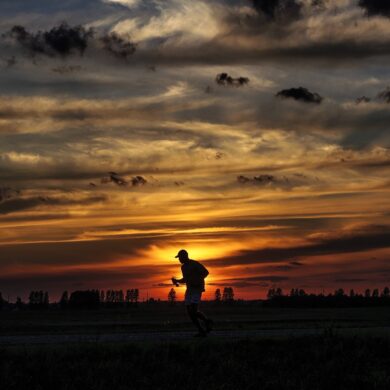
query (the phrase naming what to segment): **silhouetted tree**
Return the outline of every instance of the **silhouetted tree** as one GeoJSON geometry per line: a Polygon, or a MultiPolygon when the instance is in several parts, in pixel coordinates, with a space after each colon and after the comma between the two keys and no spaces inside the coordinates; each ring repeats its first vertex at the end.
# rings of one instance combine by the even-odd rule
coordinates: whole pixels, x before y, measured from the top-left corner
{"type": "Polygon", "coordinates": [[[138,304],[139,298],[139,289],[137,288],[138,289],[134,289],[134,301],[137,305],[138,304]]]}
{"type": "Polygon", "coordinates": [[[127,303],[132,303],[133,299],[133,289],[129,290],[131,289],[127,289],[126,294],[126,298],[125,298],[127,303]]]}
{"type": "Polygon", "coordinates": [[[113,290],[107,290],[106,293],[106,302],[108,303],[112,303],[113,296],[112,291],[113,290]]]}
{"type": "Polygon", "coordinates": [[[100,295],[98,290],[87,290],[85,291],[75,291],[71,293],[69,300],[69,306],[73,308],[95,308],[99,307],[100,299],[100,295]]]}
{"type": "Polygon", "coordinates": [[[176,301],[176,293],[174,289],[175,288],[171,288],[171,289],[168,294],[168,300],[171,305],[174,305],[176,301]]]}
{"type": "Polygon", "coordinates": [[[64,291],[61,297],[60,302],[60,307],[62,308],[66,308],[68,306],[69,300],[68,291],[64,291]]]}
{"type": "Polygon", "coordinates": [[[38,297],[35,291],[31,291],[29,295],[29,305],[31,306],[35,304],[37,304],[37,299],[38,297]]]}
{"type": "Polygon", "coordinates": [[[137,289],[126,290],[126,295],[125,299],[127,303],[133,303],[137,304],[139,299],[139,290],[137,289]]]}
{"type": "Polygon", "coordinates": [[[43,305],[47,307],[48,307],[49,303],[49,295],[47,291],[44,294],[43,301],[43,305]]]}
{"type": "Polygon", "coordinates": [[[335,291],[334,295],[337,297],[344,297],[345,294],[343,289],[341,288],[340,288],[336,290],[335,291]]]}
{"type": "Polygon", "coordinates": [[[303,296],[307,296],[307,294],[304,289],[299,289],[298,294],[298,296],[303,297],[303,296]]]}
{"type": "Polygon", "coordinates": [[[272,288],[268,290],[267,297],[268,299],[272,299],[275,295],[275,290],[276,289],[272,288]]]}
{"type": "Polygon", "coordinates": [[[267,296],[268,296],[268,300],[263,303],[265,306],[288,307],[361,307],[368,304],[376,306],[386,306],[390,304],[390,292],[388,287],[385,287],[380,295],[379,293],[379,289],[374,289],[371,294],[371,289],[365,289],[364,296],[361,294],[356,294],[352,288],[348,297],[342,288],[335,290],[334,294],[329,293],[326,297],[323,293],[317,295],[313,294],[306,294],[303,290],[291,289],[290,293],[287,297],[280,293],[280,289],[274,288],[269,289],[267,296]]]}
{"type": "Polygon", "coordinates": [[[118,302],[120,303],[124,303],[124,297],[123,290],[119,290],[118,293],[118,302]]]}
{"type": "Polygon", "coordinates": [[[16,308],[20,310],[21,309],[22,309],[24,305],[20,297],[18,296],[16,299],[16,308]]]}
{"type": "Polygon", "coordinates": [[[298,290],[299,289],[296,289],[292,288],[290,292],[290,297],[298,296],[299,295],[298,290]]]}
{"type": "Polygon", "coordinates": [[[114,304],[123,303],[124,301],[124,297],[123,290],[107,290],[106,293],[106,300],[105,298],[106,303],[110,304],[114,304]]]}
{"type": "Polygon", "coordinates": [[[217,290],[216,288],[215,295],[215,300],[216,302],[220,302],[221,300],[221,292],[219,288],[217,290]]]}
{"type": "Polygon", "coordinates": [[[222,297],[223,301],[228,302],[232,302],[234,299],[234,292],[232,287],[225,287],[223,291],[223,293],[222,297]]]}
{"type": "MultiPolygon", "coordinates": [[[[269,288],[267,295],[268,299],[273,299],[271,298],[283,296],[283,292],[281,288],[271,288],[270,290],[269,288]]],[[[291,291],[290,294],[292,293],[294,294],[296,293],[291,291]]]]}
{"type": "Polygon", "coordinates": [[[29,306],[35,308],[49,307],[48,306],[49,301],[48,298],[48,292],[44,292],[41,290],[37,291],[31,291],[29,295],[29,306]]]}
{"type": "Polygon", "coordinates": [[[383,290],[382,294],[383,295],[381,296],[386,298],[390,297],[390,291],[389,287],[386,286],[383,290]]]}
{"type": "Polygon", "coordinates": [[[279,297],[283,295],[283,292],[281,288],[277,288],[275,291],[275,296],[279,297]]]}

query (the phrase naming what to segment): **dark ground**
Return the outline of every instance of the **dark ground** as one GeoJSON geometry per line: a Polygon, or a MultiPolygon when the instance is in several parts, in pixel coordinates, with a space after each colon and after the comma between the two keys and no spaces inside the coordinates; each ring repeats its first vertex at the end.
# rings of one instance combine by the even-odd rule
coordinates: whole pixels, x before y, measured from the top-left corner
{"type": "MultiPolygon", "coordinates": [[[[146,332],[186,331],[194,329],[188,320],[183,303],[177,303],[174,307],[166,304],[142,304],[137,307],[90,310],[38,310],[4,311],[0,312],[0,336],[15,335],[37,335],[88,334],[92,335],[146,332]]],[[[233,306],[223,305],[216,306],[211,303],[204,302],[201,307],[202,311],[214,319],[216,329],[221,331],[232,330],[305,329],[344,328],[361,328],[384,327],[390,326],[390,309],[386,307],[346,308],[322,308],[318,309],[304,308],[296,309],[265,308],[258,305],[237,305],[233,306]]]]}
{"type": "Polygon", "coordinates": [[[190,341],[152,342],[113,344],[94,343],[39,347],[9,347],[0,349],[0,388],[9,390],[20,389],[45,390],[86,389],[90,390],[123,389],[255,389],[350,390],[390,389],[390,342],[388,338],[337,336],[309,336],[276,340],[246,338],[238,340],[216,340],[206,339],[190,341]]]}
{"type": "Polygon", "coordinates": [[[205,303],[202,308],[216,320],[216,331],[205,339],[192,339],[193,330],[189,324],[181,303],[173,307],[165,305],[142,305],[138,307],[84,311],[36,311],[0,312],[0,389],[73,390],[172,389],[295,389],[309,390],[322,389],[350,390],[390,389],[390,310],[386,308],[300,309],[267,309],[255,306],[217,307],[205,303]]]}

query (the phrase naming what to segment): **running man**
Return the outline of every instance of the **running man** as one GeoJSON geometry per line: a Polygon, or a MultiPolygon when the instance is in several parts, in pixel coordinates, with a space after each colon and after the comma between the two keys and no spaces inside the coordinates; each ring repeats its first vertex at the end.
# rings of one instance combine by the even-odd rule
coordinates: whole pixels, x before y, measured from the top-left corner
{"type": "Polygon", "coordinates": [[[186,283],[185,302],[188,315],[198,330],[198,334],[194,335],[197,337],[205,337],[212,329],[213,321],[205,316],[203,313],[198,310],[198,306],[201,300],[202,292],[205,292],[205,284],[204,280],[209,273],[207,269],[197,261],[189,259],[188,252],[182,248],[175,257],[179,259],[180,263],[182,264],[181,268],[183,277],[180,279],[172,278],[172,281],[175,286],[179,286],[180,283],[186,283]],[[204,323],[203,327],[200,320],[204,323]]]}

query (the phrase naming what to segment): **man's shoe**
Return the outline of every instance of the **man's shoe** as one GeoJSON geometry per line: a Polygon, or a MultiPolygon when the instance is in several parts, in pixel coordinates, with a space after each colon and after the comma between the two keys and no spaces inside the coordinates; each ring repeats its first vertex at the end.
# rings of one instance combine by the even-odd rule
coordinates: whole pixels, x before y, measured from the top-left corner
{"type": "Polygon", "coordinates": [[[211,319],[208,319],[205,321],[206,331],[208,333],[213,329],[214,323],[211,319]]]}
{"type": "Polygon", "coordinates": [[[202,338],[207,337],[207,336],[206,332],[199,332],[193,336],[196,338],[202,338]]]}

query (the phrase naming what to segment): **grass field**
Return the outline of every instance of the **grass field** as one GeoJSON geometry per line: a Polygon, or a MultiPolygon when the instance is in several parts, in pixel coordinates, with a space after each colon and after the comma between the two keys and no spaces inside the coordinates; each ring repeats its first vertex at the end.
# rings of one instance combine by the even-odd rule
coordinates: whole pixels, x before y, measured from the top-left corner
{"type": "MultiPolygon", "coordinates": [[[[57,310],[0,312],[0,335],[47,334],[75,334],[86,333],[91,334],[131,332],[190,330],[192,326],[187,318],[183,304],[179,303],[174,306],[164,305],[141,305],[136,308],[125,308],[94,310],[65,311],[57,310]]],[[[266,308],[254,305],[232,306],[216,306],[205,302],[201,308],[204,312],[215,320],[216,328],[221,330],[232,329],[262,329],[352,327],[375,327],[390,326],[390,310],[386,308],[370,308],[290,309],[266,308]]]]}
{"type": "Polygon", "coordinates": [[[341,337],[328,335],[319,337],[308,337],[277,340],[246,339],[213,341],[208,339],[183,342],[158,343],[102,344],[88,344],[42,347],[9,347],[0,349],[0,388],[9,390],[20,389],[42,390],[111,389],[119,390],[130,389],[225,389],[278,389],[325,390],[390,389],[390,340],[370,337],[341,337]]]}
{"type": "Polygon", "coordinates": [[[213,337],[198,339],[174,337],[181,332],[193,329],[186,316],[183,305],[142,305],[138,307],[97,310],[71,311],[4,311],[0,313],[0,340],[20,336],[23,342],[0,345],[0,389],[66,390],[183,389],[211,390],[216,389],[308,389],[365,390],[390,388],[390,311],[386,308],[298,309],[264,308],[256,305],[232,306],[215,306],[205,303],[202,308],[206,314],[212,315],[216,323],[216,333],[230,330],[240,337],[213,337]],[[45,340],[50,335],[100,335],[105,333],[115,335],[136,334],[140,332],[146,334],[142,341],[108,342],[97,338],[88,343],[68,342],[32,344],[28,342],[28,334],[45,340]],[[317,329],[319,334],[292,337],[287,331],[296,329],[317,329]],[[264,330],[263,335],[247,336],[246,330],[264,330]],[[154,336],[157,332],[172,335],[168,341],[154,336]],[[278,336],[268,337],[265,330],[279,330],[278,336]],[[356,329],[373,330],[368,335],[363,332],[355,333],[356,329]],[[378,328],[384,329],[383,333],[377,332],[378,328]]]}

